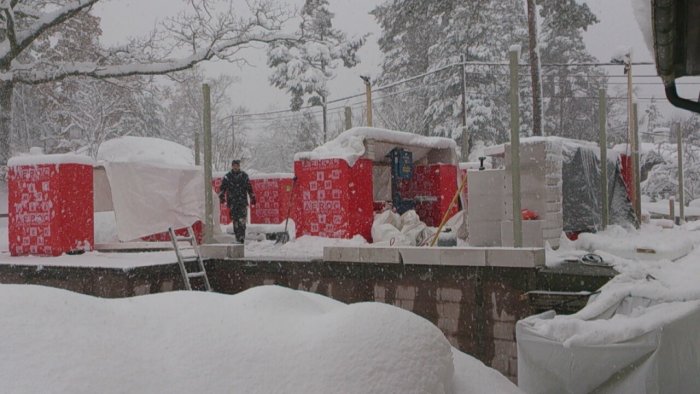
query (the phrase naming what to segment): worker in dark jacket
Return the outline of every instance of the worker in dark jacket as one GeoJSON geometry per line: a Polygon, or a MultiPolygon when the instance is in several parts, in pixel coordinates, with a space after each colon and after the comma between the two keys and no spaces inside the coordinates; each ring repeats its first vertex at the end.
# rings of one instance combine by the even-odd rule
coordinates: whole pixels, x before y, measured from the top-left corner
{"type": "Polygon", "coordinates": [[[226,174],[222,181],[219,196],[221,203],[225,201],[229,209],[233,225],[234,235],[239,243],[243,243],[245,238],[247,215],[248,197],[250,197],[250,204],[255,206],[255,196],[248,175],[240,169],[240,160],[233,160],[231,166],[231,171],[226,174]]]}

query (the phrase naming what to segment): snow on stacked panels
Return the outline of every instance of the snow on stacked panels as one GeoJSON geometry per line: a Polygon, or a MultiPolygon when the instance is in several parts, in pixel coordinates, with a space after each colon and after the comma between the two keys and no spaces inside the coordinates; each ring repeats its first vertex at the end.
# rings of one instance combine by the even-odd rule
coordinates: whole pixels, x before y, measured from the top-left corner
{"type": "MultiPolygon", "coordinates": [[[[447,150],[451,152],[448,163],[452,164],[455,160],[456,143],[453,139],[438,137],[427,137],[410,133],[370,127],[357,127],[345,131],[335,138],[309,152],[300,152],[295,155],[295,161],[302,160],[343,159],[352,167],[356,161],[368,153],[365,140],[374,140],[399,146],[423,148],[427,150],[447,150]]],[[[384,155],[376,154],[377,158],[383,159],[384,155]]],[[[414,154],[413,158],[416,162],[419,158],[414,154]]]]}
{"type": "Polygon", "coordinates": [[[0,363],[0,373],[6,392],[166,392],[171,393],[216,392],[265,393],[279,392],[316,393],[433,393],[466,392],[479,382],[489,392],[517,392],[517,388],[490,368],[454,350],[438,328],[414,314],[389,305],[377,303],[344,304],[322,296],[273,286],[257,287],[236,295],[190,292],[175,292],[125,299],[100,299],[45,287],[2,285],[0,289],[0,306],[5,313],[0,317],[1,353],[6,356],[0,363]],[[454,371],[453,356],[461,370],[454,371]]]}

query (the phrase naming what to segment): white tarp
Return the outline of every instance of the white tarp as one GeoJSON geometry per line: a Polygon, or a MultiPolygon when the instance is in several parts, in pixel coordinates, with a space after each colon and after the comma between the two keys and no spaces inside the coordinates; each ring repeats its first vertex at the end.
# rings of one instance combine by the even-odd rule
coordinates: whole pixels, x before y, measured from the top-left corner
{"type": "Polygon", "coordinates": [[[555,312],[548,312],[518,321],[516,328],[518,352],[518,383],[520,388],[529,393],[679,393],[700,392],[700,301],[654,302],[648,298],[620,296],[617,300],[613,299],[589,305],[577,314],[569,316],[555,316],[555,312]]]}
{"type": "Polygon", "coordinates": [[[204,178],[202,169],[198,167],[170,167],[138,162],[113,162],[105,165],[116,219],[117,234],[120,241],[130,241],[145,236],[166,231],[170,227],[179,228],[189,226],[204,217],[204,178]]]}

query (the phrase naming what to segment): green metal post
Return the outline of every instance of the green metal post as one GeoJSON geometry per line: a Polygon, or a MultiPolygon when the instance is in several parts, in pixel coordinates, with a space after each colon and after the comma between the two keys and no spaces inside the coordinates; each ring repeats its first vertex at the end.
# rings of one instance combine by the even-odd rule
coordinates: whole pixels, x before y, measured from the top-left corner
{"type": "Polygon", "coordinates": [[[211,105],[210,88],[208,84],[203,84],[203,131],[204,175],[205,211],[204,243],[214,243],[213,234],[213,210],[212,175],[212,147],[211,124],[211,105]]]}
{"type": "Polygon", "coordinates": [[[609,223],[609,206],[608,187],[607,164],[607,139],[606,134],[607,112],[606,92],[604,89],[600,89],[599,94],[599,126],[600,138],[599,142],[600,148],[601,189],[601,209],[602,229],[605,230],[609,223]]]}
{"type": "Polygon", "coordinates": [[[519,115],[519,78],[518,74],[519,50],[511,48],[510,55],[510,72],[511,82],[510,86],[511,116],[511,164],[513,208],[513,231],[514,247],[522,247],[522,224],[520,190],[521,186],[520,181],[520,149],[519,134],[520,130],[519,115]]]}

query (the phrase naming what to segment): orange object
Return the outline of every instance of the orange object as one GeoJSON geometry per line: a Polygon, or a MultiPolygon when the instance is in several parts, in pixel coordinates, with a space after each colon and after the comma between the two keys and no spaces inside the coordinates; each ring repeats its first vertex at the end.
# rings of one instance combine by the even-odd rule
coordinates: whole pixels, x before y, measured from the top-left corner
{"type": "Polygon", "coordinates": [[[521,212],[521,216],[523,220],[535,220],[539,219],[539,215],[535,212],[528,209],[522,209],[521,212]]]}

